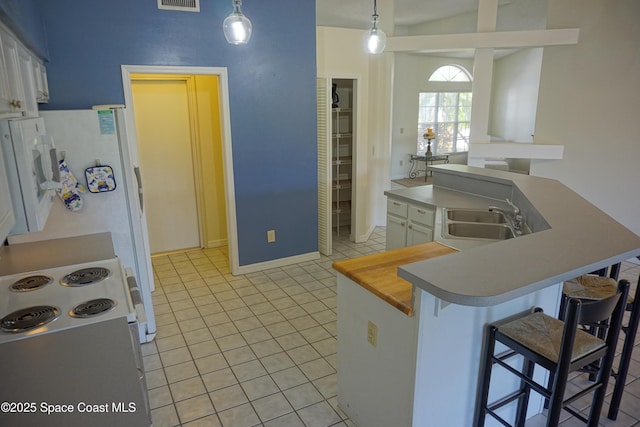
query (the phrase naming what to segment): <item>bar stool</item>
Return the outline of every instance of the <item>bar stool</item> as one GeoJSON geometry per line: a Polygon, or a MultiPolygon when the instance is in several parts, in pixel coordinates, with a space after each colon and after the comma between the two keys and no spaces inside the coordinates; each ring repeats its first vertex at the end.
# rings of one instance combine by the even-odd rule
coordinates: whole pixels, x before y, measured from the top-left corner
{"type": "MultiPolygon", "coordinates": [[[[630,312],[627,324],[622,326],[625,336],[618,366],[612,373],[615,383],[607,416],[610,420],[616,420],[624,390],[625,385],[640,320],[640,277],[633,296],[627,298],[625,310],[630,312]]],[[[606,269],[601,270],[594,274],[584,275],[563,284],[563,299],[561,305],[561,314],[564,302],[569,298],[579,298],[600,299],[613,295],[616,291],[616,281],[620,264],[613,265],[609,277],[605,277],[606,269]]]]}
{"type": "Polygon", "coordinates": [[[615,354],[615,350],[624,312],[624,303],[628,295],[629,281],[621,280],[614,295],[594,301],[568,298],[565,322],[546,315],[538,307],[531,313],[512,320],[489,324],[484,343],[485,352],[482,361],[478,397],[474,417],[474,427],[483,427],[487,413],[506,427],[512,426],[495,411],[517,400],[514,426],[521,427],[525,425],[528,400],[532,389],[550,401],[547,416],[547,427],[557,426],[563,409],[585,422],[590,427],[597,427],[615,354]],[[490,404],[488,398],[491,375],[494,363],[520,378],[520,386],[518,390],[490,404]],[[596,381],[569,398],[564,398],[569,373],[595,365],[599,366],[596,381]],[[567,405],[591,392],[594,392],[589,418],[584,417],[567,405]],[[609,322],[605,341],[578,328],[578,324],[599,326],[603,322],[609,322]],[[551,372],[554,378],[550,388],[533,380],[535,364],[551,372]],[[525,356],[521,372],[509,365],[506,361],[516,355],[525,356]],[[506,352],[494,354],[497,341],[509,348],[506,352]]]}

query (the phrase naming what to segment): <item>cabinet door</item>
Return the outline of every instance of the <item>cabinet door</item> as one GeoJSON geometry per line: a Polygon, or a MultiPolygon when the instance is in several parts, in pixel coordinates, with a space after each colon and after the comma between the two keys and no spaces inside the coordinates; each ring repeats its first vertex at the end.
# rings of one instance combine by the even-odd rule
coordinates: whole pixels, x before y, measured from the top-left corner
{"type": "Polygon", "coordinates": [[[432,242],[433,240],[433,229],[416,223],[410,222],[407,227],[407,246],[417,245],[418,244],[432,242]]]}
{"type": "Polygon", "coordinates": [[[2,54],[0,68],[2,69],[0,79],[0,84],[2,87],[0,90],[0,113],[14,117],[20,117],[24,108],[24,96],[20,74],[18,54],[18,47],[16,41],[3,32],[0,32],[0,49],[2,54]]]}
{"type": "Polygon", "coordinates": [[[39,103],[47,103],[49,99],[48,86],[46,71],[46,67],[38,60],[32,57],[33,76],[35,84],[36,100],[39,103]]]}
{"type": "Polygon", "coordinates": [[[402,218],[391,215],[387,215],[386,242],[386,250],[390,250],[405,247],[406,245],[407,221],[405,218],[402,218]]]}
{"type": "Polygon", "coordinates": [[[13,110],[11,103],[12,98],[11,93],[10,86],[8,78],[8,73],[6,65],[6,61],[4,60],[3,45],[2,40],[4,36],[0,32],[0,116],[10,114],[13,110]]]}
{"type": "Polygon", "coordinates": [[[18,51],[20,78],[24,95],[24,103],[23,107],[26,116],[33,117],[38,117],[38,110],[36,98],[36,85],[32,58],[30,53],[24,49],[20,48],[18,51]]]}

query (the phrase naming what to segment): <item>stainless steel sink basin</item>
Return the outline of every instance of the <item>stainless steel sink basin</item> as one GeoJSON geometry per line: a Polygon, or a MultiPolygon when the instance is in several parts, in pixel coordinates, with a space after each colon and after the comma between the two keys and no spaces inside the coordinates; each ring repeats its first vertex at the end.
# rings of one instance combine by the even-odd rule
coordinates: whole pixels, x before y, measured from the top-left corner
{"type": "Polygon", "coordinates": [[[483,210],[475,209],[445,209],[446,220],[479,223],[502,224],[507,223],[507,220],[502,212],[498,211],[491,211],[487,209],[483,210]]]}
{"type": "Polygon", "coordinates": [[[496,224],[465,222],[449,222],[443,229],[444,238],[445,237],[479,239],[500,240],[504,240],[514,238],[515,235],[511,228],[505,225],[500,224],[496,224]]]}

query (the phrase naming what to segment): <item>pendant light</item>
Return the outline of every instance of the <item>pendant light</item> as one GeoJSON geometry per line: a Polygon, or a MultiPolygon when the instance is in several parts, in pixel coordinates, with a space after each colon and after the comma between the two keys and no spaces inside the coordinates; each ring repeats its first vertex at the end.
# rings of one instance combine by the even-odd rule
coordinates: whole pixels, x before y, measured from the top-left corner
{"type": "Polygon", "coordinates": [[[377,54],[382,53],[385,47],[387,38],[385,33],[377,27],[378,20],[377,7],[376,0],[374,0],[374,6],[372,18],[372,26],[370,30],[365,37],[366,51],[372,54],[377,54]]]}
{"type": "Polygon", "coordinates": [[[241,8],[242,0],[233,0],[233,12],[224,20],[223,27],[224,34],[227,42],[234,45],[245,44],[250,40],[252,32],[252,25],[250,20],[242,13],[241,8]]]}

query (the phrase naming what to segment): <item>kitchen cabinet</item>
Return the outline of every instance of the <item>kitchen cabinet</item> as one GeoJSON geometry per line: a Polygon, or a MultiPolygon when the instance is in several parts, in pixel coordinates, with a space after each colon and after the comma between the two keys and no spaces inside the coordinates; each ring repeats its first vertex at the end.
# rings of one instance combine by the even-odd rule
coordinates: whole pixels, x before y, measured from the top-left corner
{"type": "Polygon", "coordinates": [[[389,198],[387,202],[387,209],[386,250],[396,249],[401,247],[410,246],[433,241],[435,221],[435,209],[415,205],[389,198]]]}
{"type": "Polygon", "coordinates": [[[20,74],[18,51],[18,45],[15,39],[6,32],[0,30],[0,47],[2,55],[2,61],[0,65],[0,73],[2,76],[0,79],[0,98],[0,118],[9,117],[21,117],[23,112],[24,94],[20,74]]]}
{"type": "Polygon", "coordinates": [[[38,117],[38,108],[36,98],[35,78],[33,71],[33,62],[31,54],[25,49],[20,47],[18,50],[18,60],[20,76],[20,81],[22,85],[22,91],[24,99],[23,111],[23,115],[29,117],[38,117]]]}
{"type": "Polygon", "coordinates": [[[33,75],[35,82],[35,89],[36,101],[39,103],[47,103],[49,100],[49,92],[47,76],[46,68],[43,63],[39,61],[34,59],[32,62],[33,68],[33,75]]]}
{"type": "Polygon", "coordinates": [[[47,102],[49,98],[46,70],[41,60],[19,42],[17,38],[6,28],[0,25],[0,119],[20,117],[38,117],[38,102],[47,102]]]}

